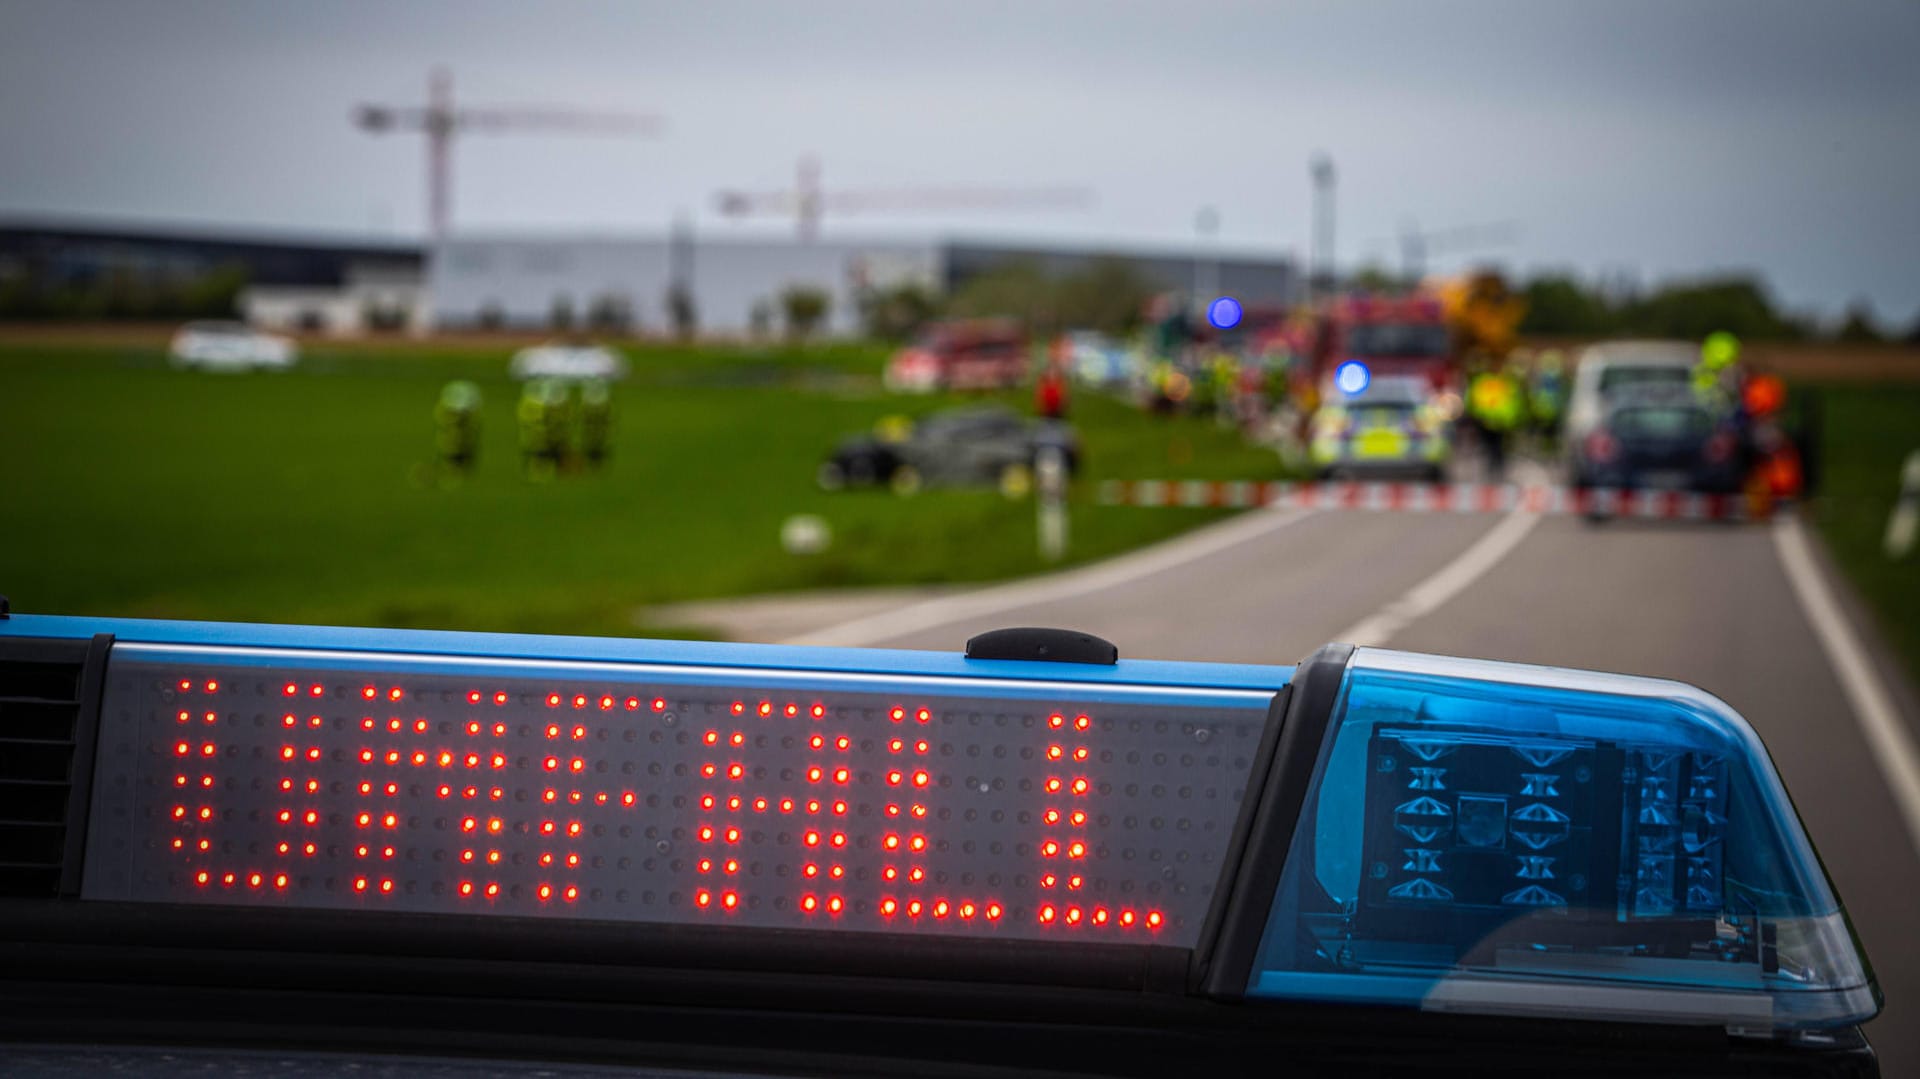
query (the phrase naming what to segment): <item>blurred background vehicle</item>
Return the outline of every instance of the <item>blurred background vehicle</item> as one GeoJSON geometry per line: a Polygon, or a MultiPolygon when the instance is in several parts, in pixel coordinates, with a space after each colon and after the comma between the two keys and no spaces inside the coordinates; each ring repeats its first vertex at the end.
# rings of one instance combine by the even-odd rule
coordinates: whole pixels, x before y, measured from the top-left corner
{"type": "Polygon", "coordinates": [[[1340,364],[1352,360],[1363,361],[1376,376],[1414,375],[1427,381],[1435,391],[1459,390],[1463,360],[1447,321],[1444,305],[1438,297],[1428,295],[1388,296],[1361,294],[1335,298],[1321,312],[1311,349],[1315,370],[1324,378],[1340,364]]]}
{"type": "Polygon", "coordinates": [[[1601,420],[1571,447],[1573,480],[1577,488],[1677,490],[1731,494],[1742,489],[1744,471],[1739,435],[1731,418],[1701,403],[1686,387],[1644,382],[1614,390],[1605,399],[1601,420]]]}
{"type": "Polygon", "coordinates": [[[888,390],[900,393],[929,393],[941,390],[988,390],[1015,387],[1024,381],[1031,366],[1028,334],[1018,322],[1005,319],[945,321],[930,325],[888,362],[883,378],[888,390]]]}
{"type": "Polygon", "coordinates": [[[613,381],[625,378],[629,370],[626,358],[605,346],[589,343],[552,342],[522,349],[514,354],[509,365],[510,374],[515,380],[554,379],[568,381],[600,380],[613,381]]]}
{"type": "Polygon", "coordinates": [[[1565,431],[1569,444],[1577,444],[1598,427],[1605,416],[1607,396],[1626,387],[1648,385],[1687,387],[1693,369],[1699,363],[1699,345],[1680,341],[1614,341],[1591,346],[1582,352],[1576,366],[1566,412],[1565,431]]]}
{"type": "Polygon", "coordinates": [[[1309,452],[1316,476],[1324,478],[1355,479],[1404,478],[1444,483],[1451,455],[1450,426],[1443,415],[1436,391],[1426,378],[1402,375],[1373,378],[1361,392],[1348,395],[1329,382],[1322,403],[1311,420],[1309,452]]]}
{"type": "Polygon", "coordinates": [[[851,437],[841,442],[817,471],[818,485],[827,490],[883,484],[902,494],[913,494],[925,486],[997,485],[1010,494],[1024,494],[1030,487],[1033,471],[1041,452],[1051,449],[1060,452],[1070,475],[1080,467],[1079,438],[1072,427],[1061,421],[1028,419],[1003,406],[972,406],[935,413],[914,424],[882,423],[879,433],[851,437]]]}
{"type": "Polygon", "coordinates": [[[214,371],[285,370],[297,363],[298,349],[292,339],[252,329],[244,323],[208,320],[188,323],[179,329],[171,339],[168,350],[171,362],[178,367],[214,371]]]}

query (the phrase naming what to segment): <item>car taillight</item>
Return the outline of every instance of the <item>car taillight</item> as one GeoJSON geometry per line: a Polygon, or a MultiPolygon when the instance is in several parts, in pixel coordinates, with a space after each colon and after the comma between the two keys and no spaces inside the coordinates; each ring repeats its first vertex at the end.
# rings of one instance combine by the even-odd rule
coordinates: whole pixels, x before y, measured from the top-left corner
{"type": "Polygon", "coordinates": [[[1722,463],[1728,461],[1733,455],[1735,447],[1735,439],[1731,433],[1723,431],[1715,434],[1706,443],[1704,452],[1707,460],[1716,463],[1722,463]]]}
{"type": "Polygon", "coordinates": [[[1598,430],[1588,436],[1585,443],[1585,448],[1588,458],[1597,462],[1611,461],[1618,453],[1618,442],[1611,434],[1603,430],[1598,430]]]}

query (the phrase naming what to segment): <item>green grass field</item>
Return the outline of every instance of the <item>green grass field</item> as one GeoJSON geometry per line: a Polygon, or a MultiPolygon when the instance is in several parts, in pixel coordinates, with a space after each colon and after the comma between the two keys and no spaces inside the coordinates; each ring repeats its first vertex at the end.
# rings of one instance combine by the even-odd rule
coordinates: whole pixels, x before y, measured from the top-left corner
{"type": "Polygon", "coordinates": [[[1880,630],[1903,660],[1912,679],[1920,683],[1920,549],[1895,562],[1887,557],[1882,546],[1887,521],[1898,494],[1900,469],[1907,455],[1920,447],[1920,385],[1835,385],[1818,388],[1824,411],[1821,491],[1812,506],[1813,518],[1834,557],[1876,615],[1880,630]]]}
{"type": "MultiPolygon", "coordinates": [[[[645,604],[773,590],[1000,578],[1039,571],[1032,504],[988,491],[932,490],[908,499],[881,492],[821,493],[811,482],[819,460],[841,434],[868,429],[883,414],[923,412],[952,400],[883,397],[876,376],[884,351],[868,346],[819,346],[796,352],[651,347],[632,351],[635,375],[615,390],[616,446],[609,471],[531,484],[519,470],[507,350],[400,344],[309,347],[294,373],[210,375],[169,370],[157,349],[124,345],[22,344],[0,346],[0,589],[24,612],[614,634],[635,634],[634,612],[645,604]],[[448,491],[419,480],[432,451],[431,409],[440,385],[454,376],[476,379],[486,396],[482,459],[475,481],[448,491]],[[781,521],[800,511],[824,515],[835,533],[831,550],[812,557],[786,554],[777,540],[781,521]]],[[[1074,403],[1087,463],[1074,495],[1072,562],[1102,557],[1164,537],[1220,515],[1208,510],[1142,511],[1091,505],[1092,485],[1104,477],[1277,477],[1277,458],[1202,420],[1161,420],[1083,392],[1074,403]]]]}

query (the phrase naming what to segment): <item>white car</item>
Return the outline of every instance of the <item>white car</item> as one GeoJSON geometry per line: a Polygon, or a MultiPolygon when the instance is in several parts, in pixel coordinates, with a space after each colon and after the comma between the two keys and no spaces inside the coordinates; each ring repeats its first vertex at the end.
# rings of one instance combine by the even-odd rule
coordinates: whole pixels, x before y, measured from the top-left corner
{"type": "Polygon", "coordinates": [[[242,323],[223,321],[196,321],[184,325],[172,338],[169,351],[171,361],[175,366],[213,371],[284,370],[292,367],[297,360],[297,347],[291,339],[257,331],[242,323]]]}
{"type": "Polygon", "coordinates": [[[1567,407],[1564,443],[1578,446],[1602,421],[1607,396],[1627,386],[1670,385],[1685,386],[1690,383],[1692,371],[1699,359],[1700,349],[1696,343],[1684,341],[1639,340],[1607,342],[1588,347],[1579,358],[1567,407]]]}
{"type": "Polygon", "coordinates": [[[548,343],[519,350],[510,361],[510,374],[516,380],[541,378],[568,380],[616,380],[624,378],[628,372],[627,360],[618,353],[599,345],[575,345],[548,343]]]}

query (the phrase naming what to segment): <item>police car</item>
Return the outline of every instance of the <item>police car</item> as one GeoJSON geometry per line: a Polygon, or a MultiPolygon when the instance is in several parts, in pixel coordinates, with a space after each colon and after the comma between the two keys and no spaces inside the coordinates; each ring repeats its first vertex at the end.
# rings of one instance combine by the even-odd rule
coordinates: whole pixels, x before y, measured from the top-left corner
{"type": "Polygon", "coordinates": [[[14,1072],[605,1074],[585,1063],[636,1065],[642,1074],[1087,1075],[1457,1074],[1878,1075],[1861,1027],[1881,1006],[1870,968],[1760,740],[1724,702],[1678,682],[1330,645],[1289,666],[1123,661],[1112,644],[1071,631],[1009,630],[975,637],[961,654],[16,615],[0,621],[0,888],[1,1062],[14,1072]]]}
{"type": "Polygon", "coordinates": [[[1407,376],[1369,378],[1354,388],[1342,389],[1337,376],[1329,382],[1321,405],[1310,421],[1308,452],[1313,469],[1319,477],[1381,477],[1395,475],[1443,481],[1452,452],[1444,411],[1427,379],[1407,376]]]}

